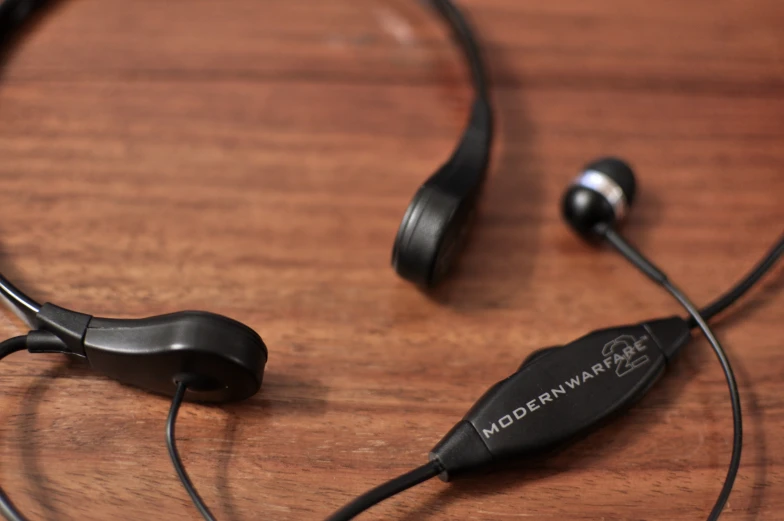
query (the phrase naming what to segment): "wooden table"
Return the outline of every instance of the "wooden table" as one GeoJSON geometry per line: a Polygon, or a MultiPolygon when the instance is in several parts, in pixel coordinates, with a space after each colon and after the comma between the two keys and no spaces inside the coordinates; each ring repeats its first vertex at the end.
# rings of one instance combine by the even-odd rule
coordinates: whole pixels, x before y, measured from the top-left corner
{"type": "MultiPolygon", "coordinates": [[[[559,217],[559,197],[585,162],[604,153],[629,158],[638,170],[640,193],[625,232],[701,304],[711,300],[748,270],[781,233],[784,216],[784,4],[779,1],[463,0],[486,46],[499,122],[493,167],[471,242],[453,279],[429,297],[398,279],[389,265],[391,242],[412,193],[449,153],[463,124],[471,94],[462,61],[439,20],[415,1],[389,0],[364,2],[63,0],[33,28],[11,57],[0,85],[1,270],[37,298],[100,316],[137,317],[184,309],[205,309],[235,317],[258,330],[271,350],[264,388],[252,401],[224,407],[185,405],[179,424],[180,448],[191,476],[220,520],[319,520],[365,489],[424,462],[428,451],[490,385],[512,372],[529,352],[601,328],[680,312],[676,304],[612,252],[584,244],[568,231],[559,217]]],[[[687,520],[704,519],[718,494],[730,455],[731,417],[724,377],[706,341],[697,339],[646,399],[625,417],[557,456],[499,474],[449,485],[433,480],[376,508],[362,519],[431,520],[687,520]]],[[[162,434],[169,401],[111,382],[59,357],[17,354],[2,363],[0,484],[32,520],[182,520],[198,518],[170,465],[162,434]]],[[[716,325],[738,373],[745,412],[745,448],[738,482],[722,520],[784,520],[784,350],[782,346],[782,272],[780,267],[716,325]]],[[[3,338],[25,331],[12,314],[1,314],[3,338]]]]}

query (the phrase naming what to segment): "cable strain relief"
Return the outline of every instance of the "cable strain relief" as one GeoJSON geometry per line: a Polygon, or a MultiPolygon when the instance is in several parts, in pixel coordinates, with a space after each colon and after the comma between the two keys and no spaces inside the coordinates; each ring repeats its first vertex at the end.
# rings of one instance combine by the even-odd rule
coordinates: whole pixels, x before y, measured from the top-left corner
{"type": "Polygon", "coordinates": [[[684,318],[677,316],[649,321],[642,325],[651,336],[664,354],[669,363],[691,339],[691,329],[688,322],[684,318]]]}
{"type": "Polygon", "coordinates": [[[68,346],[56,334],[43,330],[35,330],[29,332],[26,337],[26,345],[28,352],[35,354],[52,353],[60,353],[71,354],[68,346]]]}
{"type": "Polygon", "coordinates": [[[88,315],[68,310],[47,302],[41,308],[36,317],[36,322],[39,328],[55,335],[67,348],[60,351],[85,357],[84,344],[84,337],[88,326],[93,317],[88,315]]]}
{"type": "Polygon", "coordinates": [[[479,434],[470,422],[463,420],[454,426],[429,454],[429,460],[440,462],[442,470],[438,477],[443,481],[448,482],[454,477],[474,471],[493,463],[493,457],[479,434]]]}

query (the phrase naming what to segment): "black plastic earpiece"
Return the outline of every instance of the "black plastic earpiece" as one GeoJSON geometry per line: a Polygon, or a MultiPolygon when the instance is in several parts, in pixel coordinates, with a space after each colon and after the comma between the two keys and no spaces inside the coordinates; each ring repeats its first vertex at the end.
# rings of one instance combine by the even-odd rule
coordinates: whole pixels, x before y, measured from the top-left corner
{"type": "Polygon", "coordinates": [[[474,105],[469,126],[462,140],[449,160],[417,191],[406,212],[397,233],[392,254],[392,265],[400,276],[422,287],[432,287],[444,278],[451,268],[467,234],[488,167],[492,134],[492,114],[490,106],[483,100],[478,100],[474,105]]]}
{"type": "Polygon", "coordinates": [[[596,238],[598,226],[614,226],[623,220],[635,198],[636,184],[634,172],[628,164],[618,158],[603,158],[587,165],[582,172],[569,187],[562,200],[562,214],[571,227],[580,235],[587,238],[596,238]]]}
{"type": "Polygon", "coordinates": [[[392,265],[400,276],[424,288],[432,287],[444,278],[450,270],[465,239],[487,171],[493,134],[493,114],[484,62],[468,22],[452,2],[441,0],[430,3],[442,15],[452,29],[453,35],[463,51],[471,73],[475,96],[468,125],[451,157],[417,192],[411,202],[400,225],[392,251],[392,265]]]}
{"type": "Polygon", "coordinates": [[[256,394],[260,388],[267,359],[267,348],[258,334],[248,326],[227,317],[207,312],[187,311],[140,319],[113,319],[99,318],[69,310],[46,303],[34,317],[39,329],[28,333],[27,348],[30,352],[58,352],[84,357],[95,371],[124,383],[158,394],[173,395],[179,382],[188,382],[189,399],[202,402],[222,402],[243,400],[256,394]]]}

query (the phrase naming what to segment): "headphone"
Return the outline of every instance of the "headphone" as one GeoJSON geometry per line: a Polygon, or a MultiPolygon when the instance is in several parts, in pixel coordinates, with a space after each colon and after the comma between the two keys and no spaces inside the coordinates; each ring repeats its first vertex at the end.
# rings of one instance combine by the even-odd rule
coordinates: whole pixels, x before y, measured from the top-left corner
{"type": "MultiPolygon", "coordinates": [[[[137,320],[120,320],[94,317],[47,303],[40,305],[0,274],[0,294],[36,329],[27,335],[27,349],[32,353],[57,352],[85,358],[94,370],[116,380],[159,394],[174,396],[178,382],[189,381],[188,398],[203,402],[219,403],[246,399],[256,394],[261,387],[268,351],[261,337],[248,326],[227,317],[199,311],[186,311],[137,320]]],[[[432,4],[452,31],[463,52],[470,68],[475,94],[467,127],[450,158],[419,188],[404,215],[393,246],[392,264],[400,276],[426,289],[434,286],[448,274],[467,233],[487,171],[492,140],[492,116],[484,65],[476,42],[465,18],[451,2],[438,0],[432,4]]],[[[7,40],[33,13],[47,4],[47,0],[5,0],[0,6],[0,40],[7,40]]]]}
{"type": "MultiPolygon", "coordinates": [[[[661,270],[621,237],[617,230],[635,201],[636,183],[633,168],[618,158],[605,158],[588,164],[567,189],[561,203],[564,219],[578,235],[594,243],[608,243],[649,278],[673,295],[689,313],[689,318],[669,317],[594,331],[570,343],[533,352],[516,372],[492,387],[430,453],[428,463],[361,496],[331,516],[328,521],[347,520],[391,496],[435,476],[447,480],[554,449],[585,434],[632,405],[647,393],[692,338],[692,329],[699,327],[708,339],[724,369],[730,392],[735,428],[732,460],[725,484],[709,519],[717,519],[730,493],[740,461],[742,427],[739,394],[728,358],[706,322],[740,297],[774,265],[784,251],[784,236],[740,283],[709,306],[698,310],[661,270]]],[[[261,387],[269,350],[254,329],[227,317],[202,311],[187,311],[140,319],[103,319],[47,303],[40,305],[0,274],[0,294],[33,328],[28,334],[0,342],[0,359],[23,349],[31,353],[60,353],[85,359],[95,372],[150,392],[173,397],[166,433],[167,446],[176,471],[202,516],[209,521],[215,519],[192,485],[176,450],[175,421],[183,400],[216,403],[244,400],[256,394],[261,387]]],[[[401,277],[426,290],[438,284],[451,270],[470,226],[487,173],[493,137],[493,114],[482,56],[467,20],[450,0],[431,0],[432,5],[451,29],[469,65],[475,95],[467,126],[450,158],[417,190],[401,221],[392,250],[392,266],[401,277]]],[[[6,44],[48,0],[4,0],[0,5],[0,44],[6,44]]],[[[0,489],[0,512],[11,521],[26,519],[0,489]]]]}

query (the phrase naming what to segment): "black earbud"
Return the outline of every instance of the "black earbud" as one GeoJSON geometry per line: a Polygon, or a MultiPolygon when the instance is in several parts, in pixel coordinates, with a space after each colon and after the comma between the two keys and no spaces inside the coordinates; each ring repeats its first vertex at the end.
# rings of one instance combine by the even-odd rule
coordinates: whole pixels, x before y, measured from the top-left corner
{"type": "Polygon", "coordinates": [[[488,167],[492,137],[492,110],[485,100],[479,99],[474,104],[468,128],[454,153],[447,162],[420,187],[411,202],[400,225],[395,241],[392,254],[392,265],[400,276],[424,288],[433,287],[445,277],[450,270],[467,234],[488,167]]]}
{"type": "Polygon", "coordinates": [[[623,221],[635,198],[636,186],[635,176],[631,167],[620,159],[609,157],[589,163],[569,187],[562,200],[562,214],[569,225],[580,235],[586,238],[595,239],[598,235],[598,227],[605,226],[613,227],[623,221]]]}

